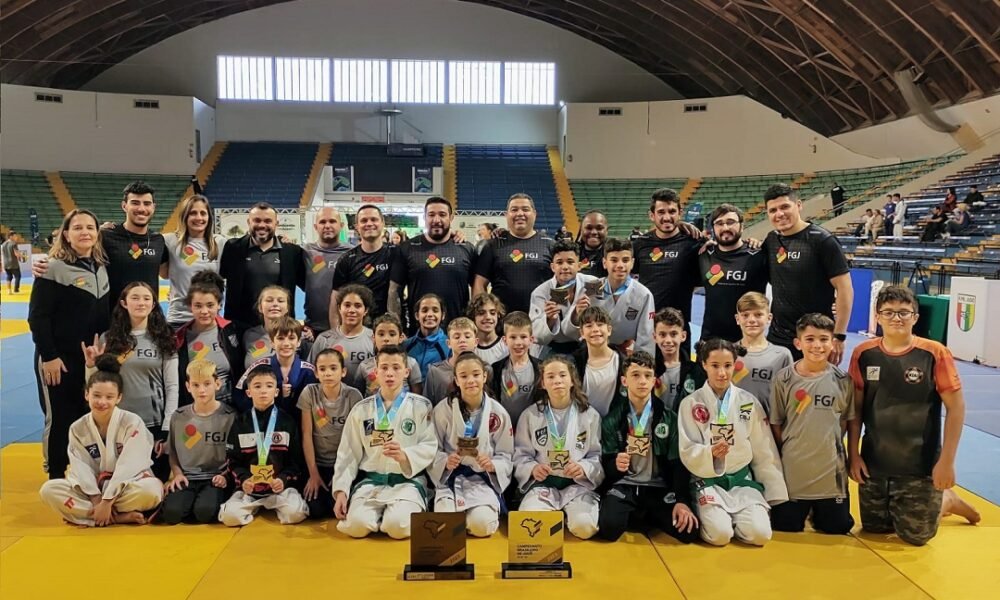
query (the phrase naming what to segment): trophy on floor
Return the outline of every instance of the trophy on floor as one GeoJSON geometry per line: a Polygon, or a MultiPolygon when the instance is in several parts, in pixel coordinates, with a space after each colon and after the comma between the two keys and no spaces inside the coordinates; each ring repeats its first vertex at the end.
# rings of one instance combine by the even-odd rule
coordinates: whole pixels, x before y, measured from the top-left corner
{"type": "Polygon", "coordinates": [[[467,563],[465,512],[441,513],[422,512],[411,514],[410,563],[404,566],[403,579],[409,581],[454,580],[471,580],[475,578],[474,565],[467,563]]]}
{"type": "Polygon", "coordinates": [[[563,513],[559,511],[516,511],[510,513],[508,523],[509,561],[502,564],[502,579],[567,579],[572,577],[571,563],[563,561],[564,530],[563,513]]]}

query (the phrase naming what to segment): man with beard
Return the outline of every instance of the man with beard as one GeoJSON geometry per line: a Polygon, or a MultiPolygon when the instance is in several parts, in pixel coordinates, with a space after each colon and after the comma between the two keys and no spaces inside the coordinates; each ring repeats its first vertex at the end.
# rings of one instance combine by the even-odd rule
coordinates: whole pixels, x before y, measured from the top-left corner
{"type": "Polygon", "coordinates": [[[742,240],[743,216],[740,209],[730,204],[721,204],[711,214],[709,219],[716,243],[698,257],[699,265],[705,292],[705,308],[701,339],[706,340],[716,336],[737,343],[742,337],[742,332],[735,319],[737,302],[745,293],[753,291],[764,293],[768,282],[768,266],[767,255],[759,248],[751,248],[742,240]]]}
{"type": "Polygon", "coordinates": [[[302,249],[305,262],[305,326],[310,329],[315,337],[330,328],[328,313],[332,297],[332,283],[337,262],[350,248],[339,241],[342,224],[341,216],[335,208],[323,207],[314,215],[314,227],[317,234],[317,242],[305,244],[302,249]]]}
{"type": "Polygon", "coordinates": [[[791,187],[785,184],[777,184],[768,188],[764,196],[768,218],[775,229],[766,236],[764,247],[769,263],[769,278],[773,288],[772,323],[767,336],[771,343],[789,348],[795,360],[802,359],[802,352],[793,346],[797,320],[807,313],[819,313],[834,318],[832,307],[836,301],[834,347],[828,362],[838,365],[843,356],[846,333],[853,302],[853,288],[845,255],[837,239],[827,230],[805,221],[801,217],[802,204],[791,187]]]}
{"type": "Polygon", "coordinates": [[[339,323],[339,314],[337,310],[337,290],[348,284],[359,284],[368,287],[373,293],[374,305],[370,314],[376,316],[383,314],[387,311],[390,285],[390,270],[399,248],[388,244],[384,238],[384,219],[380,208],[372,204],[364,204],[355,213],[355,230],[361,242],[343,254],[336,264],[332,281],[333,294],[329,307],[329,320],[331,327],[339,323]]]}
{"type": "Polygon", "coordinates": [[[604,252],[604,245],[608,237],[608,222],[605,214],[598,210],[591,210],[584,214],[579,235],[577,240],[580,247],[580,262],[579,273],[600,278],[607,277],[607,272],[603,264],[604,252]]]}
{"type": "Polygon", "coordinates": [[[449,320],[463,315],[470,297],[469,288],[474,276],[476,252],[471,244],[456,241],[450,229],[452,218],[452,208],[446,199],[439,196],[431,196],[425,203],[425,234],[407,240],[401,244],[391,267],[388,300],[389,310],[403,318],[401,303],[402,291],[406,288],[409,320],[408,331],[412,334],[418,330],[414,315],[414,308],[418,300],[426,294],[433,293],[443,298],[445,314],[440,326],[446,330],[449,320]]]}
{"type": "Polygon", "coordinates": [[[275,285],[285,288],[289,294],[289,315],[294,317],[295,297],[295,287],[305,288],[305,262],[301,247],[291,243],[282,243],[275,235],[278,219],[276,210],[267,202],[259,202],[252,207],[248,219],[248,233],[240,238],[230,239],[225,245],[220,262],[220,275],[227,280],[224,312],[227,319],[233,321],[240,336],[247,329],[261,323],[256,307],[257,298],[262,290],[269,285],[275,285]]]}
{"type": "Polygon", "coordinates": [[[493,284],[493,293],[499,297],[509,313],[515,311],[528,312],[530,307],[530,297],[535,288],[551,278],[552,249],[555,245],[555,240],[536,231],[534,227],[537,215],[532,198],[525,193],[515,193],[508,200],[506,216],[508,230],[505,235],[489,240],[482,249],[477,261],[473,292],[474,296],[486,291],[488,285],[493,284]]]}

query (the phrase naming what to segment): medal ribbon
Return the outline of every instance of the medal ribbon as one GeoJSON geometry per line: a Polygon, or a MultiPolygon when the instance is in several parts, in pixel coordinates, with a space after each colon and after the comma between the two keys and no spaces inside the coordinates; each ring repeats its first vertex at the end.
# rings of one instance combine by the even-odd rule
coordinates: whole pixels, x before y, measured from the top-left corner
{"type": "Polygon", "coordinates": [[[482,414],[485,407],[485,396],[480,404],[479,419],[473,419],[471,412],[469,419],[465,421],[465,430],[464,437],[471,438],[475,437],[478,428],[476,422],[477,420],[481,423],[482,414]]]}
{"type": "Polygon", "coordinates": [[[256,409],[251,409],[251,413],[254,427],[258,458],[258,465],[262,466],[267,464],[267,460],[271,446],[273,442],[273,434],[276,422],[276,418],[278,410],[276,407],[272,407],[270,416],[267,427],[266,433],[261,434],[256,409]]]}
{"type": "Polygon", "coordinates": [[[611,290],[610,283],[610,278],[605,280],[605,289],[608,294],[615,296],[619,296],[627,291],[629,285],[632,278],[631,276],[627,276],[624,282],[620,287],[613,291],[611,290]]]}
{"type": "Polygon", "coordinates": [[[546,405],[546,417],[548,430],[553,440],[554,449],[557,451],[562,451],[565,447],[566,438],[565,434],[560,435],[554,415],[550,405],[546,405]]]}
{"type": "Polygon", "coordinates": [[[731,384],[727,389],[722,399],[720,400],[718,416],[716,422],[721,425],[727,424],[729,406],[731,398],[733,387],[731,384]]]}
{"type": "Polygon", "coordinates": [[[651,416],[652,406],[652,399],[647,401],[641,416],[637,417],[634,407],[630,404],[630,425],[633,435],[637,437],[644,437],[646,429],[651,416]]]}
{"type": "Polygon", "coordinates": [[[395,417],[407,393],[405,390],[401,390],[399,394],[393,402],[388,412],[385,411],[384,400],[380,392],[376,394],[376,428],[379,430],[387,430],[391,429],[391,424],[395,417]]]}

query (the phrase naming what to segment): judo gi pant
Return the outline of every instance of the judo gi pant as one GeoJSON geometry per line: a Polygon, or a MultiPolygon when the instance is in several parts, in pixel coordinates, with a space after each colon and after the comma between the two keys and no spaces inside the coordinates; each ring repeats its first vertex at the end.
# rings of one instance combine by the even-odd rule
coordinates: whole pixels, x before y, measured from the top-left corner
{"type": "Polygon", "coordinates": [[[731,513],[721,506],[713,503],[707,503],[698,507],[698,515],[700,522],[700,533],[703,540],[711,545],[722,546],[727,545],[734,537],[738,540],[751,545],[762,546],[773,537],[769,513],[767,508],[759,504],[750,504],[739,510],[731,513]]]}
{"type": "Polygon", "coordinates": [[[388,499],[379,491],[386,491],[387,486],[361,486],[351,494],[346,517],[337,523],[337,530],[351,537],[361,538],[373,533],[380,531],[395,539],[408,539],[411,534],[411,514],[425,511],[425,504],[414,501],[412,493],[394,498],[388,499]]]}
{"type": "Polygon", "coordinates": [[[233,527],[247,525],[252,522],[257,511],[261,508],[275,510],[280,524],[293,524],[298,523],[306,519],[308,515],[308,507],[299,492],[293,488],[287,488],[278,494],[272,494],[259,498],[246,494],[242,491],[238,491],[227,501],[222,505],[219,511],[219,521],[228,526],[233,527]]]}
{"type": "MultiPolygon", "coordinates": [[[[67,479],[52,479],[45,482],[40,490],[40,495],[44,503],[60,514],[66,521],[80,525],[95,526],[91,513],[94,507],[89,497],[67,479]]],[[[162,483],[154,477],[144,477],[144,478],[126,483],[118,496],[113,503],[113,511],[120,513],[150,511],[159,505],[163,497],[162,483]]]]}
{"type": "MultiPolygon", "coordinates": [[[[331,491],[321,487],[318,491],[316,497],[311,500],[306,501],[308,506],[310,519],[322,519],[330,517],[333,513],[333,499],[331,491]]],[[[319,466],[318,464],[317,469],[323,482],[330,487],[334,472],[334,467],[319,466]]]]}
{"type": "Polygon", "coordinates": [[[672,494],[668,494],[665,488],[661,487],[618,484],[609,489],[600,502],[598,538],[612,542],[619,539],[630,525],[646,534],[650,529],[657,528],[683,543],[690,543],[698,539],[698,527],[693,528],[690,532],[680,532],[673,523],[673,512],[675,505],[672,494]]]}
{"type": "MultiPolygon", "coordinates": [[[[466,517],[466,528],[469,534],[475,537],[488,537],[497,531],[499,524],[499,511],[497,507],[485,505],[480,505],[464,509],[466,517]]],[[[460,512],[457,508],[453,497],[448,496],[435,498],[434,512],[460,512]]]]}
{"type": "Polygon", "coordinates": [[[913,477],[870,477],[864,484],[859,486],[859,501],[862,526],[865,531],[873,533],[895,533],[905,542],[918,546],[922,546],[935,536],[939,526],[943,492],[935,489],[931,478],[913,477]]]}
{"type": "Polygon", "coordinates": [[[590,490],[574,498],[561,507],[558,498],[560,492],[546,487],[536,486],[526,492],[520,504],[519,511],[538,511],[561,510],[565,513],[567,529],[575,536],[581,539],[589,539],[597,533],[599,521],[599,496],[590,490]]]}
{"type": "Polygon", "coordinates": [[[791,500],[774,506],[771,510],[772,528],[777,531],[792,532],[802,532],[808,517],[812,512],[812,524],[815,530],[822,533],[843,535],[849,533],[855,524],[854,520],[850,513],[850,502],[848,497],[808,500],[791,500]]]}
{"type": "Polygon", "coordinates": [[[187,521],[205,524],[218,522],[220,508],[229,496],[228,489],[214,487],[210,480],[190,481],[186,488],[169,493],[164,499],[161,514],[164,523],[172,525],[187,521]]]}

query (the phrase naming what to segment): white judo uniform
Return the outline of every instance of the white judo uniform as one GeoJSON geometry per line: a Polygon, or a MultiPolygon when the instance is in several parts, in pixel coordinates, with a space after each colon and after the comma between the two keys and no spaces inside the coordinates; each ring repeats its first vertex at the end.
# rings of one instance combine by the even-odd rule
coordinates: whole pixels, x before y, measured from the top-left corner
{"type": "Polygon", "coordinates": [[[585,283],[599,281],[597,277],[577,273],[575,285],[572,289],[572,296],[570,302],[561,307],[561,315],[554,326],[550,326],[544,311],[545,303],[551,300],[551,291],[558,286],[554,277],[544,282],[534,289],[530,297],[529,314],[532,324],[532,332],[538,345],[545,346],[555,343],[580,342],[580,329],[572,324],[571,319],[575,311],[575,306],[581,297],[585,295],[585,283]]]}
{"type": "MultiPolygon", "coordinates": [[[[655,306],[654,297],[648,288],[634,278],[630,278],[626,290],[615,300],[607,285],[607,279],[603,280],[603,298],[593,298],[590,306],[600,306],[609,312],[612,322],[612,330],[608,343],[623,350],[637,351],[641,350],[655,356],[654,324],[655,306]]],[[[575,328],[579,337],[579,327],[569,325],[575,328]]]]}
{"type": "Polygon", "coordinates": [[[544,482],[537,482],[531,474],[537,464],[549,464],[548,452],[556,450],[555,440],[549,429],[545,405],[536,404],[526,409],[521,415],[516,428],[514,460],[514,473],[519,488],[524,494],[519,510],[564,510],[567,527],[572,534],[581,539],[588,539],[598,532],[599,498],[595,491],[605,477],[601,463],[601,418],[595,410],[589,407],[582,414],[574,404],[561,411],[553,411],[557,422],[562,421],[561,430],[565,436],[565,448],[569,453],[569,459],[583,467],[584,475],[571,480],[565,478],[561,469],[556,469],[544,482]]]}
{"type": "Polygon", "coordinates": [[[458,453],[459,437],[466,437],[466,423],[461,413],[458,399],[449,399],[436,405],[433,412],[433,423],[440,445],[435,459],[428,472],[435,487],[434,512],[465,512],[467,530],[472,536],[485,537],[492,535],[498,528],[501,511],[500,498],[512,479],[512,461],[514,448],[513,427],[509,414],[498,402],[485,395],[479,414],[473,414],[475,431],[471,437],[477,440],[477,456],[489,455],[494,467],[494,473],[487,473],[477,464],[477,457],[463,456],[459,467],[453,471],[446,468],[449,454],[458,453]]]}
{"type": "Polygon", "coordinates": [[[384,455],[381,446],[372,446],[377,417],[375,403],[380,396],[369,396],[354,406],[347,418],[338,450],[331,493],[341,491],[350,495],[346,518],[338,522],[337,529],[351,537],[363,537],[380,530],[396,540],[410,537],[410,514],[427,510],[430,491],[424,472],[433,462],[438,446],[431,418],[432,405],[426,397],[407,392],[397,412],[390,420],[393,441],[398,442],[407,456],[410,468],[404,473],[399,462],[384,455]]]}
{"type": "Polygon", "coordinates": [[[787,501],[788,496],[779,455],[762,407],[753,394],[732,385],[724,424],[732,427],[732,445],[724,459],[713,458],[711,450],[712,436],[722,434],[718,427],[713,435],[713,424],[720,424],[719,414],[722,402],[707,384],[683,399],[678,410],[680,458],[692,475],[693,496],[697,501],[701,537],[711,545],[726,545],[734,536],[745,543],[762,546],[772,537],[769,506],[787,501]]]}
{"type": "Polygon", "coordinates": [[[113,510],[120,513],[151,510],[159,505],[163,497],[163,485],[150,471],[154,438],[138,415],[115,407],[110,418],[106,439],[102,439],[91,414],[85,415],[71,425],[69,433],[69,469],[67,478],[46,481],[40,491],[41,499],[69,522],[80,525],[93,526],[91,497],[99,495],[104,499],[113,501],[113,510]]]}

